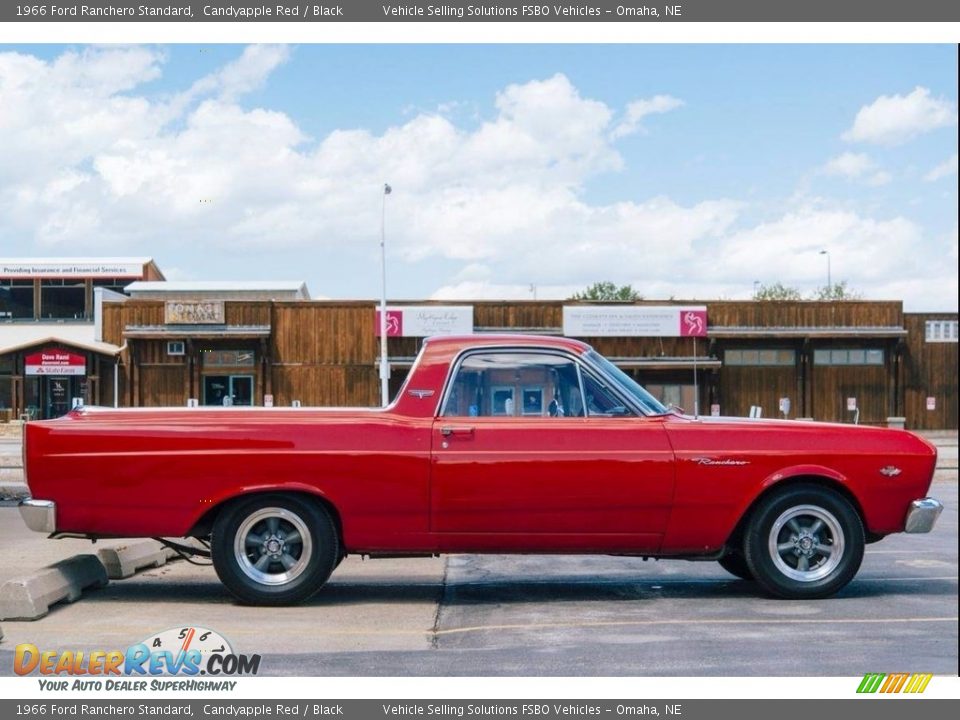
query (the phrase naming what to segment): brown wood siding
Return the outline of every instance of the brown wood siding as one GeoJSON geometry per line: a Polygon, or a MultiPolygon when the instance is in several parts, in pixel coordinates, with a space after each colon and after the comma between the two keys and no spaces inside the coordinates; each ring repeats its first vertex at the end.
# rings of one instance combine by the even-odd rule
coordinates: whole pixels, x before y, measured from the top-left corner
{"type": "Polygon", "coordinates": [[[186,375],[184,366],[141,365],[139,369],[140,377],[140,405],[148,407],[173,406],[184,406],[187,400],[186,389],[186,375]]]}
{"type": "Polygon", "coordinates": [[[889,414],[888,409],[888,374],[885,366],[831,366],[813,364],[812,369],[812,416],[818,421],[843,422],[853,422],[854,413],[846,409],[847,397],[857,397],[857,407],[860,411],[859,423],[866,424],[884,425],[889,414]]]}
{"type": "Polygon", "coordinates": [[[915,429],[958,429],[958,404],[957,395],[958,373],[958,342],[929,342],[925,340],[926,320],[958,321],[958,313],[945,313],[905,314],[905,326],[909,331],[903,361],[903,372],[905,412],[907,427],[915,429]],[[931,411],[926,409],[926,397],[935,397],[936,409],[931,411]]]}
{"type": "Polygon", "coordinates": [[[783,397],[790,398],[791,404],[790,418],[796,418],[800,413],[801,407],[798,382],[798,375],[795,367],[766,366],[762,367],[740,366],[726,366],[720,374],[720,396],[719,400],[721,416],[748,416],[752,404],[762,407],[762,416],[768,418],[783,417],[779,410],[779,400],[783,397]]]}
{"type": "MultiPolygon", "coordinates": [[[[774,338],[713,338],[695,343],[698,357],[722,359],[725,348],[792,347],[798,351],[798,360],[809,362],[807,382],[803,384],[799,367],[724,367],[701,375],[701,412],[707,412],[710,399],[719,400],[722,414],[747,415],[750,405],[761,405],[765,417],[777,417],[779,397],[791,398],[791,417],[810,415],[819,420],[852,421],[846,409],[846,396],[857,396],[863,423],[884,423],[889,415],[904,412],[909,428],[957,428],[957,343],[924,343],[925,319],[956,319],[956,314],[905,315],[899,302],[821,302],[679,301],[675,304],[707,304],[709,327],[803,328],[818,327],[906,327],[910,337],[899,346],[903,359],[900,371],[896,364],[899,340],[889,338],[786,340],[774,338]],[[814,349],[830,347],[881,347],[885,353],[885,366],[815,366],[810,362],[814,349]],[[937,410],[926,411],[926,396],[937,397],[937,410]]],[[[263,392],[273,392],[275,405],[287,405],[296,398],[305,404],[376,406],[380,399],[376,365],[380,346],[374,329],[376,301],[226,301],[225,312],[228,325],[271,326],[271,335],[257,350],[256,404],[261,404],[263,392]]],[[[142,371],[131,375],[135,395],[158,405],[158,398],[176,398],[176,405],[199,393],[200,367],[193,365],[193,390],[189,390],[185,358],[166,355],[166,341],[133,340],[142,371]],[[174,391],[172,376],[177,375],[178,390],[174,391]]],[[[423,302],[396,300],[391,305],[473,305],[475,327],[487,329],[561,329],[563,301],[465,301],[423,302]]],[[[614,357],[655,358],[690,357],[695,344],[688,338],[583,338],[603,354],[614,357]]],[[[132,300],[104,305],[103,340],[122,346],[124,328],[131,325],[163,325],[163,301],[132,300]]],[[[690,370],[641,370],[647,382],[693,382],[690,370]]],[[[390,357],[415,357],[422,343],[422,338],[390,338],[390,357]]],[[[248,347],[247,342],[194,340],[197,349],[210,345],[248,347]]],[[[112,377],[101,378],[101,398],[112,396],[112,377]]],[[[391,385],[395,390],[407,370],[394,367],[391,385]]],[[[124,382],[123,401],[131,397],[124,382]]]]}

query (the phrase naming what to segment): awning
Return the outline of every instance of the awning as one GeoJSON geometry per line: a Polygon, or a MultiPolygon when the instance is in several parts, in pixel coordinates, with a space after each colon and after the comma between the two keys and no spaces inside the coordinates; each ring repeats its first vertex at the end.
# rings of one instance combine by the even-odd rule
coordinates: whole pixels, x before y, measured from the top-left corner
{"type": "Polygon", "coordinates": [[[108,343],[95,340],[95,326],[88,322],[72,324],[67,322],[61,323],[49,323],[15,322],[0,326],[0,354],[5,354],[44,344],[64,345],[109,356],[117,356],[121,347],[108,343]]]}
{"type": "Polygon", "coordinates": [[[269,337],[271,333],[271,326],[267,325],[157,325],[155,326],[127,326],[124,331],[124,337],[130,339],[173,339],[196,338],[213,339],[256,338],[269,337]]]}
{"type": "Polygon", "coordinates": [[[814,327],[787,327],[713,326],[708,329],[708,338],[875,338],[893,338],[906,337],[908,333],[905,328],[896,326],[868,326],[852,327],[848,326],[814,327]]]}
{"type": "Polygon", "coordinates": [[[705,369],[721,368],[722,363],[719,359],[713,358],[685,356],[687,357],[606,357],[619,368],[632,369],[641,369],[664,370],[675,369],[692,370],[694,366],[705,369]]]}

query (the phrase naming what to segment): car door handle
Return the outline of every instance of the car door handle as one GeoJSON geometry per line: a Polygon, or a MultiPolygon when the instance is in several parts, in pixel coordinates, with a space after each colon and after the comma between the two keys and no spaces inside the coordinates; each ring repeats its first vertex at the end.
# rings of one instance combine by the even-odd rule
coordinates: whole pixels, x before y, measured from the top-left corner
{"type": "Polygon", "coordinates": [[[454,435],[472,435],[474,431],[474,427],[466,426],[443,426],[440,430],[441,434],[446,437],[454,435]]]}

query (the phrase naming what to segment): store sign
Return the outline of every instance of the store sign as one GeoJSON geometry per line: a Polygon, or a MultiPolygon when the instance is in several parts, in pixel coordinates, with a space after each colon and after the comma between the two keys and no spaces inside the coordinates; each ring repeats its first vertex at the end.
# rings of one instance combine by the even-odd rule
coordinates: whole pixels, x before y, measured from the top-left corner
{"type": "Polygon", "coordinates": [[[165,324],[221,324],[225,323],[224,302],[220,300],[186,301],[177,300],[175,301],[167,301],[165,305],[165,324]]]}
{"type": "Polygon", "coordinates": [[[51,349],[29,355],[25,359],[25,372],[26,376],[51,375],[55,376],[86,375],[86,358],[82,355],[59,349],[51,349]]]}
{"type": "Polygon", "coordinates": [[[705,337],[707,333],[707,311],[705,306],[563,306],[563,332],[565,336],[584,337],[705,337]]]}
{"type": "Polygon", "coordinates": [[[928,411],[932,411],[936,410],[936,397],[932,396],[928,396],[926,399],[926,408],[928,411]]]}
{"type": "MultiPolygon", "coordinates": [[[[471,334],[473,330],[473,306],[388,306],[386,321],[388,337],[424,337],[439,335],[471,334]]],[[[378,308],[375,312],[375,335],[380,337],[381,323],[380,312],[378,308]]]]}
{"type": "Polygon", "coordinates": [[[119,277],[142,278],[144,273],[143,263],[109,262],[27,262],[10,262],[0,264],[0,278],[114,278],[119,277]]]}

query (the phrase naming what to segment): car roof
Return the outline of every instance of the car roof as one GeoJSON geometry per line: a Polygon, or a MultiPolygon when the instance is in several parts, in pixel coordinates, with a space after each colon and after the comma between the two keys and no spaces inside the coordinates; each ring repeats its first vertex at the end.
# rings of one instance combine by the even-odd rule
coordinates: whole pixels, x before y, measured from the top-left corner
{"type": "Polygon", "coordinates": [[[477,334],[432,336],[425,340],[432,346],[448,349],[452,347],[465,348],[488,345],[502,346],[506,345],[528,347],[545,347],[571,350],[578,353],[586,352],[592,348],[587,344],[572,338],[548,335],[540,335],[517,333],[475,333],[477,334]]]}

